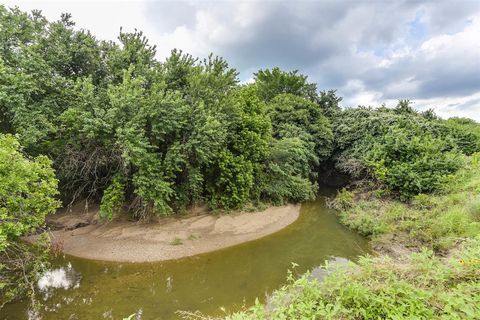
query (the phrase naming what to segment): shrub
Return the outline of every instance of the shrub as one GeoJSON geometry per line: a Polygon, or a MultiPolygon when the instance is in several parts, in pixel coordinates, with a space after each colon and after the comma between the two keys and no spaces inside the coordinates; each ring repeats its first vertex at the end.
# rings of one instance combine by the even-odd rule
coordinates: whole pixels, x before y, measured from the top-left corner
{"type": "Polygon", "coordinates": [[[306,274],[296,280],[290,277],[287,285],[276,291],[270,296],[268,307],[257,302],[255,306],[245,311],[236,313],[227,317],[228,320],[267,319],[412,319],[475,319],[480,312],[480,238],[475,238],[466,242],[464,246],[449,259],[437,258],[432,251],[427,250],[404,257],[400,262],[387,257],[376,258],[366,257],[360,259],[357,266],[352,264],[346,269],[340,269],[330,266],[324,267],[331,273],[319,282],[306,274]]]}
{"type": "Polygon", "coordinates": [[[111,184],[105,191],[102,198],[99,213],[101,218],[107,219],[111,219],[119,210],[123,204],[125,200],[124,196],[125,188],[125,178],[121,175],[116,175],[113,179],[111,184]]]}
{"type": "Polygon", "coordinates": [[[331,204],[332,204],[332,207],[336,209],[341,211],[346,210],[352,207],[354,203],[354,194],[343,187],[340,191],[338,191],[334,199],[331,204]]]}
{"type": "Polygon", "coordinates": [[[375,178],[384,183],[393,191],[398,191],[402,199],[409,199],[420,193],[431,192],[440,188],[445,178],[460,168],[462,162],[460,153],[455,150],[449,150],[448,144],[443,140],[427,134],[421,135],[402,129],[396,128],[392,129],[375,143],[370,151],[365,157],[367,165],[375,178]]]}
{"type": "Polygon", "coordinates": [[[25,156],[16,138],[11,135],[0,134],[0,309],[8,302],[28,293],[33,294],[34,283],[40,272],[44,269],[47,259],[43,248],[32,248],[18,241],[21,236],[33,231],[44,224],[45,216],[55,212],[61,203],[54,198],[57,194],[57,182],[49,158],[42,156],[31,158],[25,156]]]}
{"type": "Polygon", "coordinates": [[[43,224],[46,215],[54,212],[60,205],[59,201],[54,198],[58,194],[57,187],[58,182],[54,175],[54,171],[51,166],[51,162],[46,156],[39,156],[33,159],[26,157],[22,154],[20,146],[17,140],[11,135],[0,135],[0,248],[0,252],[6,249],[8,243],[27,233],[32,231],[43,224]]]}
{"type": "Polygon", "coordinates": [[[397,195],[403,200],[407,200],[420,193],[429,193],[440,189],[450,174],[456,172],[462,165],[461,154],[469,155],[476,150],[477,136],[471,132],[479,132],[480,125],[472,121],[466,121],[442,120],[436,117],[418,113],[410,107],[408,101],[400,101],[396,108],[390,109],[383,107],[375,109],[362,107],[345,110],[331,120],[334,134],[334,146],[333,157],[337,169],[350,174],[353,179],[362,179],[375,180],[397,195]]]}

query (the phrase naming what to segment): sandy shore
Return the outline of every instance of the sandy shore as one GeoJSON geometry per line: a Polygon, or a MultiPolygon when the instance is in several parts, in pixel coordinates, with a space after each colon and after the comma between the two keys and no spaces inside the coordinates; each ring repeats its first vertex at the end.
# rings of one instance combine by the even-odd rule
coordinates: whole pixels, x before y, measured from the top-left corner
{"type": "MultiPolygon", "coordinates": [[[[81,226],[71,230],[58,230],[51,233],[52,241],[67,254],[84,258],[111,261],[140,262],[171,260],[212,251],[260,238],[280,230],[295,221],[299,217],[300,205],[287,205],[278,207],[271,207],[261,212],[245,213],[235,213],[228,215],[215,216],[204,214],[186,218],[164,218],[152,223],[139,223],[114,221],[81,226]]],[[[62,219],[73,218],[64,215],[62,219]]]]}

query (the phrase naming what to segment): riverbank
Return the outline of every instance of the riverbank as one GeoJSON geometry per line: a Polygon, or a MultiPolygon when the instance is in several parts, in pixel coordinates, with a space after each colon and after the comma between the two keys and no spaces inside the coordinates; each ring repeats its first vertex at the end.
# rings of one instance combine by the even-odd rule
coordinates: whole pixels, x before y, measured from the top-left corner
{"type": "Polygon", "coordinates": [[[290,282],[284,287],[274,292],[266,305],[258,304],[251,308],[227,317],[228,320],[249,320],[286,318],[303,319],[381,319],[390,318],[441,319],[479,319],[480,310],[480,153],[465,158],[465,166],[443,183],[443,188],[436,193],[416,195],[408,203],[383,195],[380,190],[369,190],[358,187],[340,191],[330,205],[337,209],[341,222],[349,228],[369,237],[378,256],[362,257],[357,263],[341,269],[326,264],[324,272],[329,274],[319,282],[307,274],[297,279],[289,278],[290,282]]]}
{"type": "Polygon", "coordinates": [[[50,235],[53,245],[67,254],[88,259],[125,262],[147,262],[171,260],[217,250],[257,239],[276,232],[291,224],[299,217],[300,205],[291,205],[271,207],[259,212],[237,212],[226,215],[217,216],[206,214],[201,214],[183,218],[166,217],[150,223],[138,223],[126,221],[113,221],[86,225],[82,216],[77,214],[60,214],[57,220],[50,218],[50,223],[60,222],[68,225],[64,229],[52,231],[50,235]]]}

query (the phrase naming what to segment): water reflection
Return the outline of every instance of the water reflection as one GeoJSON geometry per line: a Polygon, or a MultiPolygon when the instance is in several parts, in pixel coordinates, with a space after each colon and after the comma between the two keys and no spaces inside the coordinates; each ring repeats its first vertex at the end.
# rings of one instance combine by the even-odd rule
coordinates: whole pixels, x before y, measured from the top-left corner
{"type": "Polygon", "coordinates": [[[310,278],[315,279],[319,281],[321,281],[327,276],[336,270],[341,269],[346,269],[350,264],[354,264],[350,260],[342,257],[331,257],[330,259],[325,262],[325,264],[314,268],[310,271],[310,278]]]}
{"type": "Polygon", "coordinates": [[[79,288],[80,284],[81,275],[74,270],[70,262],[66,266],[54,269],[49,270],[42,275],[38,281],[37,285],[41,292],[45,294],[46,298],[48,298],[52,292],[52,289],[59,289],[61,288],[65,290],[73,288],[74,289],[79,288]]]}
{"type": "MultiPolygon", "coordinates": [[[[325,260],[335,257],[330,263],[341,263],[351,260],[355,260],[358,255],[368,253],[368,245],[365,239],[341,226],[332,212],[325,209],[323,199],[302,205],[302,213],[298,221],[280,232],[252,242],[206,254],[168,262],[135,264],[94,261],[68,257],[56,261],[56,268],[45,274],[38,284],[42,295],[48,296],[40,313],[43,320],[58,319],[122,319],[134,313],[140,313],[143,320],[170,319],[179,319],[178,310],[192,311],[199,310],[205,314],[215,316],[224,314],[222,308],[230,312],[253,304],[257,296],[263,302],[268,294],[285,283],[287,272],[294,262],[299,265],[295,270],[299,275],[310,269],[314,276],[321,279],[324,275],[324,270],[315,267],[324,264],[325,260]]],[[[23,301],[7,306],[0,315],[0,319],[24,320],[29,301],[23,301]]]]}

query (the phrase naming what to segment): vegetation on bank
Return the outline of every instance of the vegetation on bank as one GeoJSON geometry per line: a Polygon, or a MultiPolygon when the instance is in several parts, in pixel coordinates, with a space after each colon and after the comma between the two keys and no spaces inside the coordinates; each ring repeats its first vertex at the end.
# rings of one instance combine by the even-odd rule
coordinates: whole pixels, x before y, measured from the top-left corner
{"type": "Polygon", "coordinates": [[[2,6],[0,10],[0,51],[0,131],[17,135],[26,153],[33,156],[43,154],[52,159],[58,177],[61,196],[64,204],[86,198],[101,202],[101,215],[109,219],[124,206],[136,218],[145,218],[151,215],[164,215],[180,211],[194,204],[203,203],[212,208],[228,209],[239,208],[251,203],[266,202],[280,203],[310,199],[316,192],[316,171],[321,161],[329,156],[333,138],[330,123],[325,114],[327,109],[340,109],[334,92],[321,92],[302,75],[277,69],[259,71],[255,76],[255,84],[239,85],[238,73],[223,59],[213,56],[200,60],[176,50],[163,62],[156,59],[156,50],[140,32],[129,33],[121,32],[117,43],[97,40],[89,31],[75,29],[68,13],[58,21],[49,23],[38,11],[27,14],[16,9],[8,10],[2,6]]]}
{"type": "Polygon", "coordinates": [[[325,267],[330,274],[320,281],[312,279],[308,273],[297,279],[290,275],[288,284],[272,294],[267,305],[258,303],[250,309],[228,316],[229,320],[262,319],[477,319],[480,314],[480,154],[476,153],[465,159],[464,168],[447,180],[442,189],[433,194],[419,194],[407,203],[386,196],[384,190],[375,189],[370,185],[357,186],[351,191],[342,189],[331,204],[338,209],[342,222],[351,228],[371,237],[375,246],[383,250],[398,247],[389,252],[394,256],[361,257],[357,264],[352,263],[346,268],[325,267]]]}
{"type": "MultiPolygon", "coordinates": [[[[240,84],[237,72],[223,59],[212,55],[202,61],[175,49],[165,61],[156,60],[156,50],[140,32],[120,32],[118,43],[97,40],[89,31],[75,29],[69,14],[64,14],[59,21],[49,22],[36,10],[30,14],[0,6],[0,238],[1,270],[0,288],[3,298],[10,300],[26,292],[40,268],[26,268],[21,263],[9,268],[9,248],[19,248],[19,257],[29,252],[18,245],[18,238],[43,225],[45,215],[58,208],[57,196],[65,206],[81,198],[100,202],[100,215],[107,219],[125,211],[138,219],[178,212],[199,203],[214,209],[242,208],[251,204],[299,202],[315,197],[319,174],[332,166],[349,176],[356,189],[341,192],[335,201],[344,223],[379,241],[390,235],[398,236],[402,245],[418,248],[421,252],[410,257],[405,266],[417,270],[422,283],[400,281],[401,270],[392,266],[377,274],[373,270],[377,260],[366,259],[352,272],[331,275],[340,283],[350,281],[352,287],[333,286],[331,292],[304,277],[276,294],[286,307],[277,305],[276,318],[289,318],[290,308],[304,308],[302,312],[331,312],[332,317],[351,316],[347,311],[356,308],[365,313],[354,317],[384,317],[378,310],[367,308],[377,300],[386,304],[395,292],[414,303],[414,297],[432,294],[436,284],[460,299],[477,287],[469,285],[478,276],[466,265],[457,273],[445,274],[444,261],[431,253],[447,250],[464,239],[473,239],[478,232],[478,187],[475,183],[480,147],[480,125],[471,119],[440,119],[431,111],[417,112],[406,99],[393,108],[361,107],[341,110],[335,91],[321,91],[303,75],[278,69],[258,70],[251,84],[240,84]],[[390,286],[373,294],[368,287],[381,280],[376,276],[388,278],[390,286]],[[21,292],[10,291],[11,283],[24,280],[21,292]],[[30,278],[17,277],[28,269],[30,278]],[[304,290],[288,290],[299,284],[304,290]],[[295,297],[283,301],[282,294],[295,297]],[[434,251],[422,252],[422,246],[434,251]],[[311,286],[311,296],[305,297],[311,286]]],[[[446,295],[444,300],[430,300],[414,309],[419,314],[436,313],[434,305],[453,300],[446,295]]],[[[469,240],[459,252],[474,260],[478,252],[476,240],[469,240]]],[[[259,306],[235,317],[254,317],[267,310],[259,306]]]]}
{"type": "Polygon", "coordinates": [[[36,10],[30,14],[1,6],[0,11],[1,38],[0,73],[0,129],[2,133],[14,134],[29,156],[45,155],[52,159],[64,205],[85,197],[101,202],[101,215],[109,218],[124,207],[137,218],[169,214],[199,203],[222,209],[243,208],[246,204],[265,202],[279,203],[303,201],[315,197],[318,175],[327,160],[356,179],[368,179],[379,182],[402,199],[409,199],[416,194],[438,190],[443,178],[459,169],[461,156],[480,150],[480,136],[476,123],[467,119],[440,120],[430,111],[418,114],[405,99],[395,109],[362,107],[341,111],[335,91],[321,91],[302,74],[277,69],[257,71],[252,84],[240,84],[237,72],[222,58],[210,56],[202,61],[175,49],[165,61],[156,60],[156,48],[139,32],[120,32],[118,43],[97,40],[89,31],[75,29],[69,14],[64,14],[59,21],[49,22],[36,10]]]}
{"type": "Polygon", "coordinates": [[[46,260],[45,252],[30,250],[26,245],[19,242],[20,236],[32,231],[44,224],[45,215],[54,213],[59,206],[59,201],[53,198],[58,194],[57,187],[58,182],[51,166],[51,162],[46,156],[39,156],[33,159],[25,156],[22,152],[18,142],[13,136],[0,134],[0,294],[0,309],[7,302],[14,298],[34,291],[31,284],[45,265],[46,260]]]}
{"type": "Polygon", "coordinates": [[[350,191],[344,189],[339,192],[332,205],[339,210],[340,219],[346,226],[372,238],[374,246],[388,246],[396,242],[413,250],[420,248],[428,248],[437,253],[443,254],[466,238],[470,238],[480,235],[480,152],[461,160],[463,168],[454,175],[448,177],[440,190],[433,194],[417,194],[407,204],[387,197],[384,190],[374,189],[370,190],[367,186],[358,187],[350,191]]]}
{"type": "Polygon", "coordinates": [[[327,267],[332,273],[320,282],[309,278],[308,274],[297,279],[289,278],[289,284],[273,293],[267,306],[258,303],[247,311],[234,314],[226,318],[230,320],[263,319],[477,319],[480,312],[480,238],[466,240],[459,251],[446,258],[440,258],[428,250],[406,256],[398,261],[385,256],[378,258],[361,258],[356,265],[351,265],[346,271],[327,267]]]}

